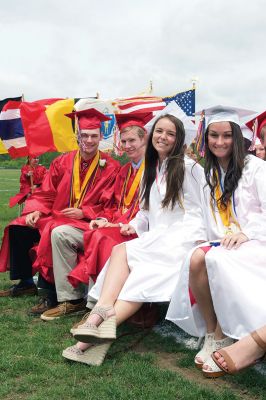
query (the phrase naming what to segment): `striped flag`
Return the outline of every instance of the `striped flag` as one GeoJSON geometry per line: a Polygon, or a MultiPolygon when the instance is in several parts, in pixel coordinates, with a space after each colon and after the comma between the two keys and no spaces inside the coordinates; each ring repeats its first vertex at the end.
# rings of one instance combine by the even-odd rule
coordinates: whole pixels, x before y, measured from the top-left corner
{"type": "Polygon", "coordinates": [[[172,96],[166,97],[144,96],[127,98],[123,99],[119,99],[115,100],[113,104],[117,107],[118,112],[123,113],[128,113],[140,111],[143,112],[154,112],[156,115],[156,112],[161,110],[173,101],[185,112],[187,116],[194,116],[195,110],[195,88],[187,91],[177,93],[172,96]]]}
{"type": "MultiPolygon", "coordinates": [[[[6,103],[9,101],[20,101],[22,100],[22,96],[17,96],[19,97],[7,98],[0,100],[0,113],[6,103]]],[[[0,154],[7,154],[8,152],[8,151],[4,145],[1,139],[0,140],[0,154]]]]}
{"type": "Polygon", "coordinates": [[[116,106],[118,112],[123,113],[131,113],[139,111],[144,112],[155,112],[161,110],[165,107],[166,104],[161,97],[152,97],[144,96],[142,97],[134,97],[122,99],[116,99],[113,104],[116,106]]]}
{"type": "Polygon", "coordinates": [[[12,158],[27,156],[28,154],[21,118],[20,111],[19,106],[20,108],[21,101],[14,101],[10,100],[4,105],[0,114],[0,136],[2,140],[5,147],[12,158]]]}

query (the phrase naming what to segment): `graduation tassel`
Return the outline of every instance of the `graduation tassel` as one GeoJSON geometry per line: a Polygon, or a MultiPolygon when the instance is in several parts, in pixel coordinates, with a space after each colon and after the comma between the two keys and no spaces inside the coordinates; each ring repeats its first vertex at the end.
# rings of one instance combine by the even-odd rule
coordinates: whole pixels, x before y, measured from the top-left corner
{"type": "Polygon", "coordinates": [[[201,118],[199,124],[196,139],[196,149],[198,153],[201,157],[204,157],[205,153],[205,111],[203,110],[201,114],[201,118]]]}

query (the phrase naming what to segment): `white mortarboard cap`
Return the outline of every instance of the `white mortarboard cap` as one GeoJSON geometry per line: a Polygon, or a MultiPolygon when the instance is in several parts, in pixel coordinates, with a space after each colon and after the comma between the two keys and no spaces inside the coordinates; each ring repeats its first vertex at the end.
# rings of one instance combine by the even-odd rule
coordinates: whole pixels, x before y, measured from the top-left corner
{"type": "MultiPolygon", "coordinates": [[[[251,119],[251,115],[252,116],[259,114],[255,111],[226,106],[218,105],[204,110],[205,114],[205,129],[212,123],[219,122],[234,122],[240,126],[244,123],[251,119]]],[[[199,115],[202,113],[197,113],[194,115],[199,115]]]]}
{"type": "Polygon", "coordinates": [[[177,104],[175,101],[171,101],[165,108],[156,113],[156,116],[149,121],[145,126],[146,129],[149,134],[150,132],[152,127],[158,118],[164,115],[169,114],[174,116],[181,120],[183,122],[185,130],[185,144],[190,145],[196,135],[197,129],[195,125],[191,120],[184,112],[177,104]]]}

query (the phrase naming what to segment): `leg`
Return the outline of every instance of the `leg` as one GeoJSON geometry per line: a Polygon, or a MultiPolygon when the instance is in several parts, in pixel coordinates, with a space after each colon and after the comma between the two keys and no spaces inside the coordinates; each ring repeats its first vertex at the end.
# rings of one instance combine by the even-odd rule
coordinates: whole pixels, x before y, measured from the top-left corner
{"type": "MultiPolygon", "coordinates": [[[[110,260],[110,263],[106,273],[100,297],[96,305],[102,307],[106,307],[110,310],[107,311],[108,316],[115,315],[114,305],[118,297],[120,292],[130,273],[127,261],[126,248],[125,244],[121,244],[113,248],[110,260]]],[[[102,322],[102,318],[98,314],[93,314],[89,316],[88,321],[93,324],[98,325],[102,322]]]]}
{"type": "Polygon", "coordinates": [[[67,276],[77,264],[77,254],[78,250],[83,250],[83,233],[80,229],[74,228],[68,225],[63,225],[53,229],[51,236],[53,260],[53,265],[56,289],[58,301],[60,302],[80,299],[84,297],[85,293],[84,287],[81,286],[75,289],[68,281],[67,276]]]}
{"type": "Polygon", "coordinates": [[[47,321],[54,320],[66,315],[82,314],[86,311],[85,290],[84,285],[80,285],[78,288],[74,288],[68,281],[67,277],[77,263],[77,254],[78,250],[83,249],[83,231],[72,227],[68,225],[63,225],[53,229],[51,236],[53,263],[56,290],[58,302],[60,303],[57,307],[51,308],[41,314],[41,319],[47,321]]]}
{"type": "Polygon", "coordinates": [[[22,280],[26,280],[32,278],[32,261],[29,255],[29,250],[33,247],[34,243],[39,242],[40,236],[38,229],[33,229],[26,226],[12,225],[9,228],[10,259],[10,279],[13,280],[21,279],[22,280]]]}
{"type": "MultiPolygon", "coordinates": [[[[130,273],[127,261],[125,244],[121,244],[113,249],[109,267],[106,274],[101,294],[95,308],[94,308],[84,324],[80,325],[74,332],[74,337],[81,342],[89,343],[92,339],[92,337],[99,339],[114,339],[116,336],[116,326],[121,323],[132,315],[141,307],[142,303],[132,302],[117,300],[119,294],[130,273]]],[[[88,346],[80,343],[79,343],[83,350],[88,346]]]]}
{"type": "Polygon", "coordinates": [[[9,228],[9,249],[10,280],[20,280],[19,283],[12,286],[8,289],[0,291],[0,297],[13,296],[17,296],[37,294],[37,288],[33,281],[32,274],[32,261],[29,255],[29,251],[34,244],[39,241],[40,236],[38,230],[27,227],[28,226],[11,225],[9,228]]]}
{"type": "Polygon", "coordinates": [[[207,333],[214,333],[217,325],[217,319],[214,311],[212,299],[210,291],[208,278],[206,266],[205,261],[205,255],[204,251],[199,248],[193,254],[191,258],[190,267],[189,284],[193,294],[197,302],[199,308],[204,319],[206,323],[207,333]]]}
{"type": "Polygon", "coordinates": [[[214,350],[232,343],[232,339],[229,338],[225,338],[216,317],[211,296],[208,278],[205,260],[205,253],[202,249],[198,249],[192,254],[190,265],[190,274],[189,279],[190,287],[199,307],[202,315],[206,323],[207,332],[203,347],[197,354],[194,361],[197,368],[201,369],[204,363],[208,361],[211,354],[214,350]]]}

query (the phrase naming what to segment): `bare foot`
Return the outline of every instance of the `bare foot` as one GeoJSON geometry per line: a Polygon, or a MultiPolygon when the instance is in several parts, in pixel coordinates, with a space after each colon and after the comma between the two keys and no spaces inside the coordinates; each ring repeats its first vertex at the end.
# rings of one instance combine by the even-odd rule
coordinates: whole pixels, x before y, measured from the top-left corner
{"type": "Polygon", "coordinates": [[[77,348],[78,348],[82,351],[86,351],[88,348],[92,346],[93,345],[89,343],[77,342],[76,344],[77,348]]]}

